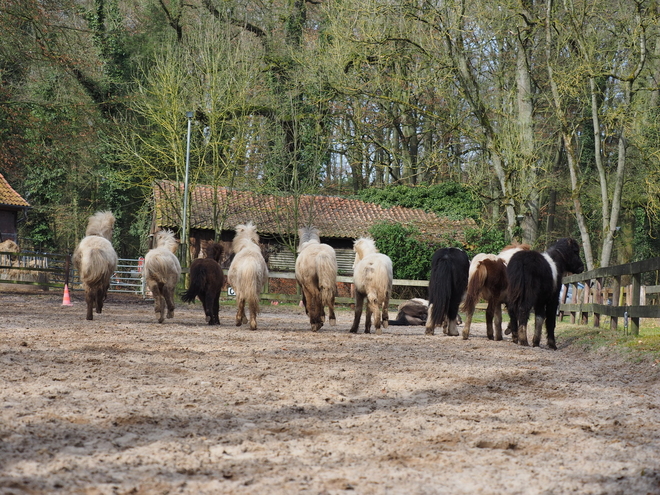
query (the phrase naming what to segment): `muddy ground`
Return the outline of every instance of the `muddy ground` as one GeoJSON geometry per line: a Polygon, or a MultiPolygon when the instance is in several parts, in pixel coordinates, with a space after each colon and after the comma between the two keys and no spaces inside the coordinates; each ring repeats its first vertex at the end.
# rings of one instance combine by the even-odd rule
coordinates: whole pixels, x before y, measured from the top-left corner
{"type": "Polygon", "coordinates": [[[151,304],[134,297],[110,296],[102,315],[86,322],[82,293],[74,293],[72,307],[62,306],[62,294],[36,295],[0,294],[0,494],[235,494],[348,493],[371,494],[660,494],[660,381],[657,367],[648,362],[630,363],[608,352],[588,353],[560,337],[558,351],[487,341],[483,323],[475,326],[472,339],[424,334],[423,327],[389,327],[382,336],[347,333],[353,316],[348,309],[338,312],[338,325],[311,334],[301,307],[263,306],[258,331],[233,326],[233,306],[222,307],[219,328],[205,325],[200,303],[176,308],[175,318],[158,325],[151,304]]]}

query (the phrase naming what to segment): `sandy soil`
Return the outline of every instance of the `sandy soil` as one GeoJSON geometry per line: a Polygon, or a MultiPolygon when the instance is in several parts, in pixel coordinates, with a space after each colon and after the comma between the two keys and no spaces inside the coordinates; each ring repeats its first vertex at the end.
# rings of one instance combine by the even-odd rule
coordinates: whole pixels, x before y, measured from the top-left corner
{"type": "Polygon", "coordinates": [[[233,327],[233,307],[221,308],[221,327],[205,326],[200,304],[178,307],[174,319],[158,325],[151,305],[139,299],[111,296],[102,315],[87,323],[82,293],[75,293],[72,307],[61,306],[61,295],[0,295],[0,494],[167,494],[263,493],[458,494],[660,494],[660,383],[658,369],[651,363],[629,363],[606,353],[586,353],[560,338],[558,351],[487,341],[483,325],[476,325],[471,340],[441,335],[425,336],[423,327],[389,327],[382,336],[347,333],[353,316],[347,309],[338,313],[338,325],[311,334],[302,308],[264,306],[257,331],[233,327]]]}

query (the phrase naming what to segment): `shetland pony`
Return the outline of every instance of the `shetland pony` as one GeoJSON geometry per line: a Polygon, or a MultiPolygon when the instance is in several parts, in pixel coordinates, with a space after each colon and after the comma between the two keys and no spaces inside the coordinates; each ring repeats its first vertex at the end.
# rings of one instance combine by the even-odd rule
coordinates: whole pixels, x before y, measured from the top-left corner
{"type": "Polygon", "coordinates": [[[512,338],[514,342],[527,346],[527,325],[531,310],[534,309],[535,317],[535,329],[532,346],[539,346],[541,338],[542,328],[545,319],[548,348],[557,350],[554,333],[556,322],[556,313],[559,303],[559,295],[561,288],[561,278],[568,273],[580,273],[585,269],[579,253],[580,247],[573,238],[562,238],[557,241],[543,253],[536,251],[519,251],[512,256],[507,266],[507,274],[509,283],[508,296],[508,311],[511,321],[512,338]]]}
{"type": "Polygon", "coordinates": [[[160,230],[153,235],[154,247],[145,255],[143,272],[146,284],[154,296],[154,310],[158,317],[158,322],[163,323],[165,316],[165,309],[167,309],[167,318],[174,318],[174,290],[180,276],[181,270],[180,262],[175,255],[179,243],[172,231],[168,230],[160,230]]]}
{"type": "Polygon", "coordinates": [[[397,319],[388,321],[389,325],[402,326],[406,326],[425,325],[428,317],[428,310],[429,304],[428,300],[418,298],[414,298],[401,303],[398,307],[397,319]]]}
{"type": "Polygon", "coordinates": [[[74,250],[73,259],[74,266],[78,272],[84,289],[87,306],[86,320],[93,320],[93,310],[100,314],[109,288],[112,274],[116,271],[118,259],[117,255],[111,243],[112,233],[115,222],[115,217],[110,211],[96,213],[89,218],[85,236],[74,250]]]}
{"type": "Polygon", "coordinates": [[[469,336],[472,318],[477,304],[481,297],[487,301],[486,317],[487,331],[487,337],[491,340],[502,340],[502,304],[506,302],[508,283],[506,272],[506,265],[515,252],[530,249],[530,245],[517,243],[505,247],[497,256],[490,254],[477,254],[470,263],[467,293],[461,309],[466,313],[466,321],[462,333],[463,339],[467,340],[469,336]]]}
{"type": "Polygon", "coordinates": [[[354,250],[356,254],[353,269],[354,273],[355,297],[355,307],[354,320],[350,332],[356,333],[359,325],[365,298],[367,302],[367,307],[365,325],[365,333],[370,333],[372,314],[377,335],[382,333],[381,325],[388,328],[388,307],[392,289],[393,271],[391,259],[386,255],[379,252],[373,240],[369,238],[360,238],[354,242],[354,250]]]}
{"type": "Polygon", "coordinates": [[[324,307],[328,307],[330,325],[336,325],[336,319],[334,311],[335,296],[337,288],[336,278],[337,274],[337,264],[335,251],[330,245],[321,243],[317,229],[312,227],[304,227],[299,230],[299,241],[298,254],[295,265],[295,274],[297,282],[301,286],[303,294],[303,302],[306,312],[309,316],[312,331],[316,332],[322,327],[325,319],[324,307]]]}
{"type": "Polygon", "coordinates": [[[191,264],[189,273],[190,275],[190,284],[188,290],[181,294],[182,301],[188,303],[194,302],[197,296],[202,303],[208,325],[219,325],[219,300],[222,288],[224,284],[224,274],[220,264],[224,250],[221,244],[213,242],[209,242],[205,248],[206,258],[196,258],[191,264]]]}
{"type": "Polygon", "coordinates": [[[236,226],[236,233],[233,241],[232,248],[235,255],[228,272],[228,281],[235,291],[237,303],[236,326],[240,326],[248,321],[244,309],[247,302],[250,315],[249,323],[252,330],[257,328],[256,316],[260,309],[259,304],[261,290],[268,278],[268,268],[259,246],[259,238],[255,224],[250,223],[236,226]]]}
{"type": "Polygon", "coordinates": [[[427,320],[425,333],[433,336],[435,326],[446,323],[445,333],[451,336],[458,336],[457,323],[459,306],[467,288],[469,267],[470,263],[468,256],[463,250],[457,248],[450,247],[439,249],[434,253],[431,264],[431,272],[428,291],[429,297],[429,316],[427,320]]]}

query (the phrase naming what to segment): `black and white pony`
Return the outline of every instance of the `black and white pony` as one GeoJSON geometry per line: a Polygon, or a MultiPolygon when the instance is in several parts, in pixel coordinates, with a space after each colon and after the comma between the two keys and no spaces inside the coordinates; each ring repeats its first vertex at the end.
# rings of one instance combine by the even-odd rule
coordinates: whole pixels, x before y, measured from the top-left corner
{"type": "Polygon", "coordinates": [[[508,288],[508,310],[513,341],[525,346],[529,345],[527,337],[527,325],[532,308],[535,314],[535,330],[532,343],[536,348],[540,343],[543,323],[545,320],[548,347],[557,350],[554,332],[556,324],[556,314],[559,303],[559,295],[561,288],[561,280],[564,275],[570,273],[579,274],[585,269],[580,256],[578,243],[573,238],[562,238],[557,241],[544,252],[532,251],[519,251],[512,256],[507,266],[508,288]]]}
{"type": "Polygon", "coordinates": [[[470,262],[467,254],[461,249],[450,247],[437,250],[434,254],[432,259],[429,286],[429,316],[427,320],[425,333],[432,336],[436,326],[442,324],[446,325],[444,332],[451,336],[458,336],[457,323],[459,306],[467,289],[470,262]]]}

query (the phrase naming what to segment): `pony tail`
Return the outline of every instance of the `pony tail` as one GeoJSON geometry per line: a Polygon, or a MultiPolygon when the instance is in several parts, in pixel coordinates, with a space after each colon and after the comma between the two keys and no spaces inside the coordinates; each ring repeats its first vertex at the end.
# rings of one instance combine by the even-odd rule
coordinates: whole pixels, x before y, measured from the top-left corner
{"type": "Polygon", "coordinates": [[[516,259],[512,259],[507,266],[507,276],[508,280],[507,297],[507,306],[509,307],[509,311],[517,314],[525,298],[525,277],[521,275],[524,270],[522,263],[518,263],[516,259]]]}
{"type": "Polygon", "coordinates": [[[321,252],[316,258],[316,263],[319,287],[321,294],[322,305],[327,306],[333,303],[337,289],[336,280],[337,267],[336,258],[329,253],[325,253],[321,252]]]}
{"type": "Polygon", "coordinates": [[[480,261],[470,278],[469,277],[466,296],[462,306],[462,311],[472,314],[475,310],[477,304],[480,298],[481,291],[484,286],[487,276],[487,269],[480,261]]]}
{"type": "Polygon", "coordinates": [[[429,290],[429,305],[433,305],[429,318],[432,324],[440,326],[447,315],[452,284],[452,271],[447,260],[441,257],[432,269],[429,287],[433,287],[433,290],[429,290]]]}
{"type": "Polygon", "coordinates": [[[202,285],[205,280],[207,275],[205,266],[199,266],[196,276],[191,276],[191,280],[189,288],[184,292],[180,294],[181,299],[183,302],[190,303],[194,302],[196,297],[201,293],[202,289],[202,285]]]}

